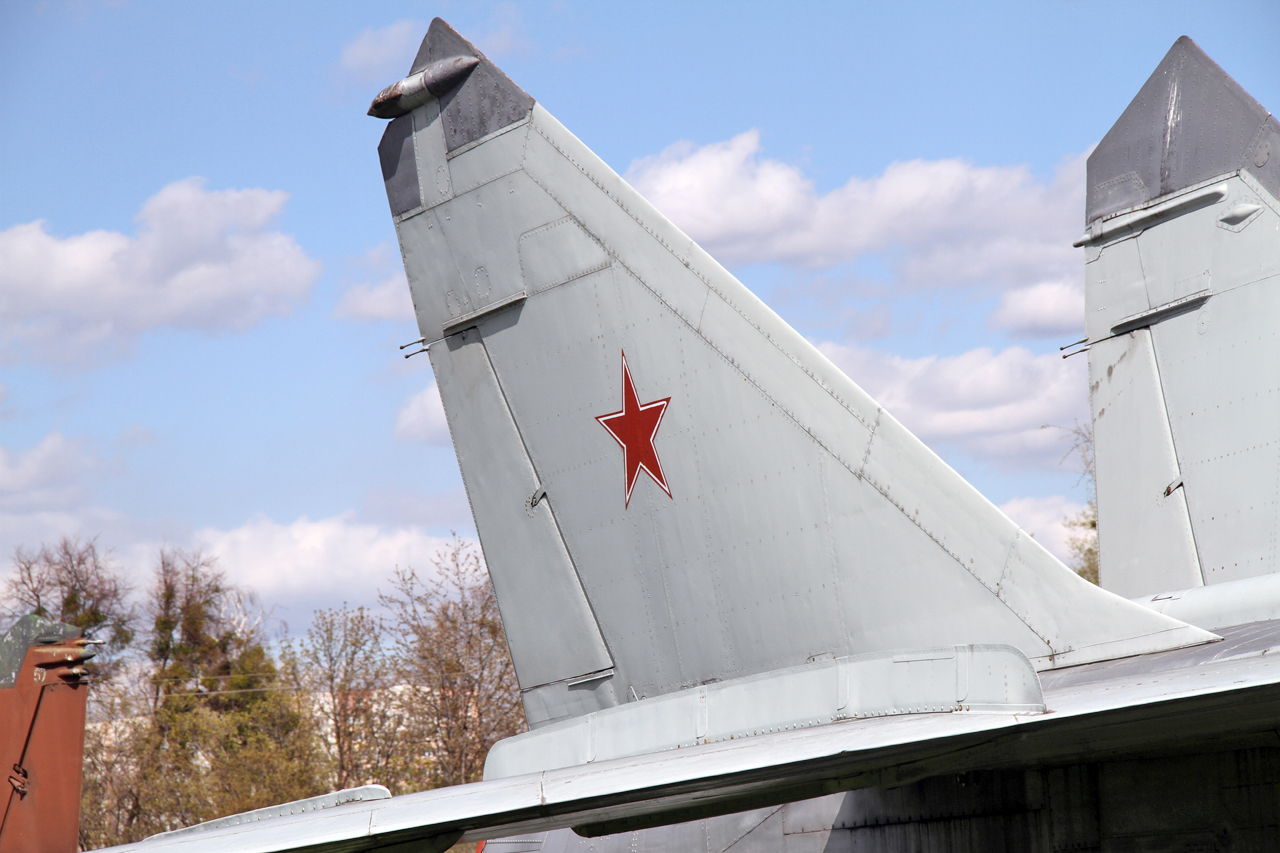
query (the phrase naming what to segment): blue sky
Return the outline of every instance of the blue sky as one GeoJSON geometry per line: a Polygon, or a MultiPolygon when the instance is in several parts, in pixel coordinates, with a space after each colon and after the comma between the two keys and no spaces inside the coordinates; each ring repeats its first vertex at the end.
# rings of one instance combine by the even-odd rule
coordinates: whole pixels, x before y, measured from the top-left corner
{"type": "Polygon", "coordinates": [[[395,346],[416,338],[374,151],[384,124],[363,114],[373,94],[404,74],[431,17],[443,16],[995,501],[1049,544],[1062,542],[1055,522],[1085,499],[1056,434],[1038,426],[1087,417],[1084,365],[1055,358],[1080,325],[1083,262],[1068,245],[1082,227],[1083,155],[1104,134],[1176,38],[1187,33],[1265,106],[1280,105],[1280,5],[1092,2],[1010,4],[518,3],[9,3],[0,8],[0,540],[0,558],[65,533],[98,537],[143,584],[157,546],[202,547],[296,626],[317,606],[371,602],[395,563],[423,565],[448,531],[474,532],[424,358],[403,361],[395,346]]]}

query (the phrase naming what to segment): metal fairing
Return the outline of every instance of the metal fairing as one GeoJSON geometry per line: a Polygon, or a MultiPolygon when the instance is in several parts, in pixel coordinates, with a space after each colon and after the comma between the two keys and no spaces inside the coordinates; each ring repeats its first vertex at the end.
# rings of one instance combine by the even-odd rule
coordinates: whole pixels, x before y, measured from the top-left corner
{"type": "Polygon", "coordinates": [[[819,726],[842,720],[942,712],[981,712],[1028,716],[1046,713],[1041,684],[1031,664],[1014,648],[1003,646],[953,646],[864,655],[815,662],[796,667],[684,690],[583,715],[500,741],[488,753],[483,774],[486,780],[546,770],[819,726]]]}
{"type": "MultiPolygon", "coordinates": [[[[1274,119],[1188,39],[1180,39],[1089,160],[1090,228],[1077,244],[1086,250],[1086,324],[1096,456],[1101,584],[1130,598],[1257,577],[1280,570],[1280,475],[1280,446],[1273,427],[1280,419],[1280,343],[1274,320],[1280,310],[1280,141],[1274,119]],[[1100,187],[1114,194],[1121,171],[1143,185],[1142,193],[1103,200],[1100,187]]],[[[1196,624],[1219,621],[1212,612],[1200,612],[1196,624]]],[[[1241,588],[1238,598],[1255,598],[1260,588],[1241,588]]],[[[1280,601],[1274,594],[1255,618],[1280,601]]]]}
{"type": "MultiPolygon", "coordinates": [[[[1211,636],[1082,582],[968,484],[639,195],[536,103],[529,113],[464,149],[448,150],[442,112],[428,105],[413,110],[414,148],[424,205],[395,217],[421,333],[427,342],[490,572],[499,597],[531,726],[703,684],[796,666],[811,659],[953,644],[1003,644],[1015,647],[1039,669],[1205,641],[1211,636]],[[597,418],[620,411],[624,352],[638,404],[669,399],[656,431],[635,436],[652,445],[625,447],[597,418]],[[626,457],[643,449],[660,464],[627,477],[626,457]],[[576,689],[568,682],[611,667],[613,671],[576,689]],[[531,524],[541,525],[537,548],[525,536],[531,524]],[[603,638],[567,645],[567,636],[603,638]],[[556,553],[554,572],[541,564],[556,553]]],[[[400,183],[388,183],[395,213],[400,183]]],[[[387,140],[404,135],[392,123],[387,140]]]]}

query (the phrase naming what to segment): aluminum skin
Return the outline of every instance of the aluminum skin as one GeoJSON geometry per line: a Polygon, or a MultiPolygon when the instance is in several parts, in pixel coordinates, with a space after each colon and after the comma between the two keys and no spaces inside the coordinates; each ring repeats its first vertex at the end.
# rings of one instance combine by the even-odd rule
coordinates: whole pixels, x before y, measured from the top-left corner
{"type": "MultiPolygon", "coordinates": [[[[1169,602],[1173,592],[1218,585],[1210,610],[1196,609],[1195,625],[1224,624],[1214,613],[1231,610],[1236,618],[1266,618],[1280,603],[1274,583],[1242,583],[1280,570],[1279,444],[1273,426],[1280,417],[1280,342],[1273,331],[1280,306],[1280,133],[1275,119],[1186,37],[1178,40],[1088,161],[1088,230],[1077,243],[1085,253],[1087,342],[1096,455],[1101,586],[1129,598],[1169,602]]],[[[1183,605],[1159,606],[1172,615],[1183,605]]]]}

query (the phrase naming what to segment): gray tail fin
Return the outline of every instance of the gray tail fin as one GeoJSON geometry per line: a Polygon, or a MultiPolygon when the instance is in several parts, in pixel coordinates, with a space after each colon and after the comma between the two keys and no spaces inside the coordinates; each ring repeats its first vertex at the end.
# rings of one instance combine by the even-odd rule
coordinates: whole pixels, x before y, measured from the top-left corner
{"type": "MultiPolygon", "coordinates": [[[[469,75],[391,121],[380,147],[386,183],[420,327],[428,348],[532,725],[701,684],[779,669],[819,658],[942,644],[1012,644],[1042,668],[1200,642],[1212,636],[1118,598],[1079,579],[970,486],[447,25],[434,21],[414,68],[432,80],[461,54],[479,59],[469,75]]],[[[383,99],[404,98],[422,85],[410,78],[383,99]]]]}
{"type": "Polygon", "coordinates": [[[1126,598],[1245,578],[1280,570],[1276,543],[1280,514],[1280,444],[1274,436],[1280,409],[1280,341],[1274,329],[1280,313],[1280,205],[1280,125],[1189,38],[1179,39],[1089,158],[1085,248],[1091,402],[1095,433],[1101,583],[1126,598]]]}

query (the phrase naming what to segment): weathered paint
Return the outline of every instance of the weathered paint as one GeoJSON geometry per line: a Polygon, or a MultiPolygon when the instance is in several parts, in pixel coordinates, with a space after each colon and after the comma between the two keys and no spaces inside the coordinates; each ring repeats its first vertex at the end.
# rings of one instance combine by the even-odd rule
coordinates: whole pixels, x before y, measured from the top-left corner
{"type": "Polygon", "coordinates": [[[78,847],[81,783],[87,691],[84,663],[95,654],[84,638],[65,636],[69,632],[60,631],[53,635],[33,639],[14,675],[13,685],[0,690],[0,770],[7,779],[0,793],[0,853],[73,853],[78,847]]]}

